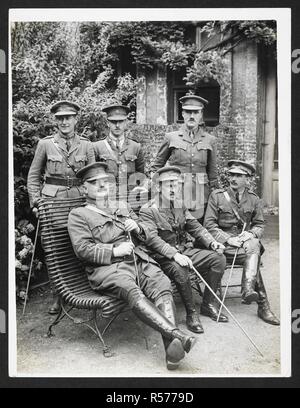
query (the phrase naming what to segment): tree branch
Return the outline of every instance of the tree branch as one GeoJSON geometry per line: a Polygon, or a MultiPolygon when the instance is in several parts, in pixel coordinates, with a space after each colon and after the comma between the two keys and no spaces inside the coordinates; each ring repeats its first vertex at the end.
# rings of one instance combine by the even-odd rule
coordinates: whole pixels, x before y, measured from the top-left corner
{"type": "Polygon", "coordinates": [[[203,51],[205,52],[210,51],[214,49],[218,48],[227,44],[237,37],[238,34],[236,33],[232,35],[228,38],[221,41],[215,45],[208,48],[203,51]]]}
{"type": "Polygon", "coordinates": [[[244,39],[245,38],[242,38],[240,39],[232,46],[222,54],[224,56],[238,46],[238,44],[242,42],[244,39]]]}

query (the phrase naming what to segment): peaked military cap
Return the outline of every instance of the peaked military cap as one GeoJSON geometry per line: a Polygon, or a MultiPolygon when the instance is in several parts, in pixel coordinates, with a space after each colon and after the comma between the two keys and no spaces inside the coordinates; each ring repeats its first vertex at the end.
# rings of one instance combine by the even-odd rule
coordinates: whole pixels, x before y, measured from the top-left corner
{"type": "Polygon", "coordinates": [[[199,110],[203,109],[204,105],[208,104],[209,102],[205,99],[199,96],[190,94],[187,94],[181,98],[180,97],[180,101],[182,105],[182,109],[187,110],[199,110]]]}
{"type": "Polygon", "coordinates": [[[156,182],[171,181],[175,180],[179,180],[181,175],[182,174],[180,169],[178,167],[174,166],[165,166],[157,171],[154,176],[154,181],[156,182]]]}
{"type": "Polygon", "coordinates": [[[91,181],[99,179],[107,178],[110,176],[109,175],[106,170],[107,170],[108,165],[104,162],[95,162],[84,167],[78,171],[76,175],[77,177],[82,179],[83,182],[87,181],[91,181]]]}
{"type": "Polygon", "coordinates": [[[255,174],[255,170],[256,171],[254,166],[244,161],[238,160],[230,160],[228,163],[229,170],[227,171],[230,173],[238,174],[242,174],[250,176],[252,176],[255,174]]]}
{"type": "Polygon", "coordinates": [[[55,116],[72,115],[77,115],[80,110],[80,106],[77,103],[66,100],[61,100],[52,105],[50,109],[51,113],[55,115],[55,116]]]}
{"type": "Polygon", "coordinates": [[[105,107],[101,110],[107,114],[107,119],[113,121],[113,120],[117,121],[126,120],[129,112],[130,112],[130,109],[126,106],[125,106],[120,103],[116,103],[105,107]]]}

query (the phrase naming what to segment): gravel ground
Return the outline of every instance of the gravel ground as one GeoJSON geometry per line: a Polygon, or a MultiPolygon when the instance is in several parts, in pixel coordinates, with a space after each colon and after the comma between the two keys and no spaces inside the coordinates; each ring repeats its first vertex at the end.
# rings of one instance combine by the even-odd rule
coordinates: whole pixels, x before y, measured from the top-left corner
{"type": "MultiPolygon", "coordinates": [[[[241,304],[241,298],[227,299],[226,304],[251,336],[265,356],[261,358],[251,344],[231,319],[229,324],[217,324],[208,318],[202,317],[205,334],[197,336],[198,340],[194,348],[182,362],[177,372],[170,372],[165,368],[164,351],[160,335],[136,319],[130,311],[121,315],[108,331],[106,338],[115,354],[112,358],[104,358],[99,341],[87,328],[80,326],[75,327],[71,322],[66,320],[55,328],[55,337],[49,339],[46,335],[47,328],[52,318],[46,313],[51,301],[49,290],[42,292],[33,294],[29,302],[25,317],[21,318],[22,306],[18,307],[17,365],[18,375],[24,376],[71,377],[123,377],[214,376],[271,376],[280,374],[280,328],[266,324],[256,316],[257,305],[246,306],[241,304]]],[[[277,229],[273,222],[269,227],[269,239],[264,241],[266,252],[263,258],[263,274],[273,311],[279,316],[280,305],[279,288],[279,249],[277,229]]],[[[185,314],[182,305],[177,301],[179,326],[184,329],[185,314]]],[[[240,281],[240,273],[238,272],[233,280],[240,281]]],[[[236,289],[230,289],[231,295],[237,294],[236,289]]],[[[198,295],[197,308],[201,301],[198,295]]],[[[83,316],[82,312],[78,312],[78,316],[83,316]]]]}

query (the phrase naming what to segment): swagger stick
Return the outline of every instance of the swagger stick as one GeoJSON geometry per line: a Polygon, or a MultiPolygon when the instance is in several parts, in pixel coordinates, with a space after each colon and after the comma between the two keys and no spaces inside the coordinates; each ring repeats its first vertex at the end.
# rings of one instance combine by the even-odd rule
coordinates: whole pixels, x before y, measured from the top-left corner
{"type": "Polygon", "coordinates": [[[28,277],[26,291],[25,295],[25,299],[22,316],[24,316],[26,308],[28,295],[30,282],[32,273],[34,259],[36,246],[37,242],[38,235],[40,223],[40,221],[38,218],[38,222],[37,224],[35,238],[32,255],[30,268],[28,277]]]}
{"type": "MultiPolygon", "coordinates": [[[[139,287],[141,287],[140,285],[140,281],[138,269],[136,257],[134,250],[133,248],[133,253],[132,251],[134,261],[135,269],[137,277],[137,282],[139,287]]],[[[130,242],[134,245],[132,238],[131,232],[129,231],[127,231],[128,239],[129,237],[130,242]]],[[[128,219],[130,219],[130,216],[127,216],[128,219]]]]}
{"type": "MultiPolygon", "coordinates": [[[[138,269],[136,257],[134,250],[133,248],[133,256],[135,268],[137,276],[137,282],[139,287],[141,287],[140,285],[140,281],[138,269]]],[[[128,232],[128,236],[131,243],[133,243],[131,234],[132,233],[128,232]]]]}
{"type": "MultiPolygon", "coordinates": [[[[232,263],[229,277],[227,282],[226,289],[224,293],[224,295],[222,301],[224,303],[226,298],[230,282],[231,282],[232,277],[233,273],[233,269],[235,265],[236,259],[238,254],[239,248],[237,248],[235,252],[234,258],[232,263]]],[[[222,305],[219,310],[218,318],[217,319],[217,323],[219,323],[220,316],[222,311],[222,305]]],[[[245,223],[244,222],[243,228],[241,234],[244,232],[247,224],[245,223]]]]}
{"type": "Polygon", "coordinates": [[[220,299],[209,285],[205,280],[195,268],[196,267],[192,266],[192,269],[204,284],[207,288],[213,295],[228,313],[234,321],[246,336],[261,356],[264,357],[263,353],[262,353],[258,347],[246,331],[234,316],[224,304],[221,299],[220,299]]]}

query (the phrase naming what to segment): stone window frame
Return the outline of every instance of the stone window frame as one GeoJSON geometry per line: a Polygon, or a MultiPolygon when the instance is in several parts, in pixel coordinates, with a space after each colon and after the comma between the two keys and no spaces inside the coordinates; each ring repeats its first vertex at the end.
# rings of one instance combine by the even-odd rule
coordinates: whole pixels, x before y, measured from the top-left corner
{"type": "MultiPolygon", "coordinates": [[[[184,118],[180,117],[181,113],[179,98],[187,93],[191,89],[184,85],[173,85],[171,91],[171,98],[169,98],[169,102],[171,106],[169,110],[169,123],[176,123],[180,124],[183,123],[183,119],[184,118]]],[[[205,110],[204,115],[205,123],[209,126],[218,126],[220,122],[220,115],[221,93],[221,89],[218,83],[210,84],[206,84],[198,87],[195,93],[201,96],[206,97],[203,90],[206,89],[211,89],[211,90],[215,89],[216,95],[215,95],[218,100],[218,106],[214,105],[215,107],[215,111],[212,117],[208,120],[205,116],[205,110]]],[[[212,98],[207,97],[211,100],[212,98]]]]}

